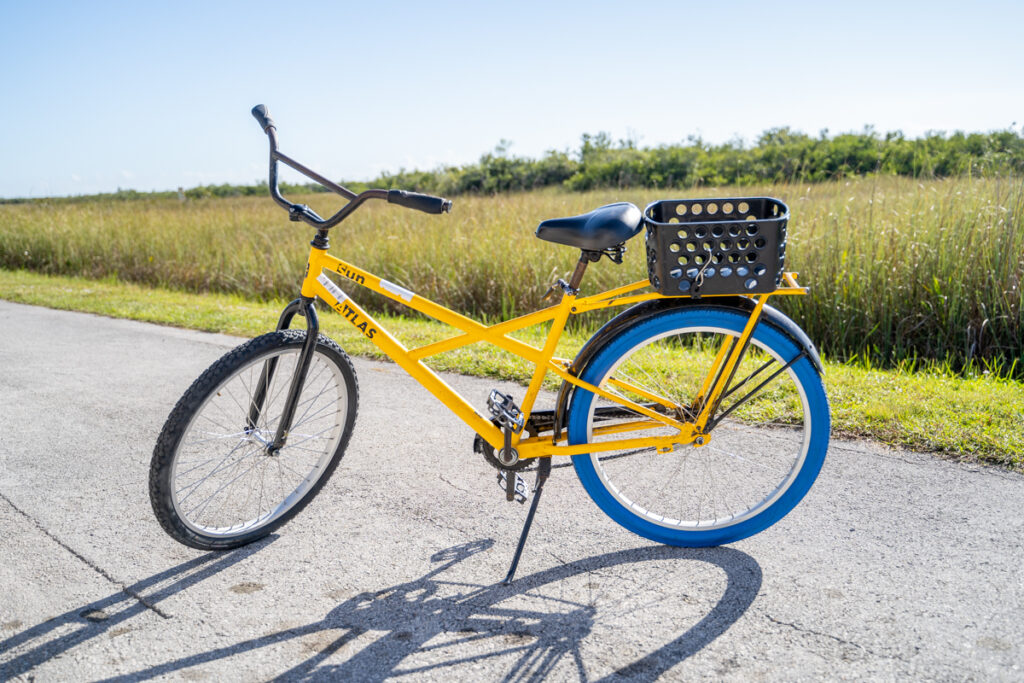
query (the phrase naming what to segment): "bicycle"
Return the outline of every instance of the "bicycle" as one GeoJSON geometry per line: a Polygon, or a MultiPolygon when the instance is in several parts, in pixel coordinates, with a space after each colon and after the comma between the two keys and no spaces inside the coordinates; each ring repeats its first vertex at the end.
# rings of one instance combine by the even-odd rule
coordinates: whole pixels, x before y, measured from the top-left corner
{"type": "Polygon", "coordinates": [[[822,466],[829,440],[829,412],[819,355],[805,332],[767,302],[771,296],[806,294],[793,273],[783,271],[789,208],[776,198],[660,200],[641,210],[629,203],[610,204],[583,215],[540,222],[537,237],[581,250],[572,276],[551,286],[561,300],[546,308],[489,327],[328,253],[330,231],[367,200],[380,200],[432,214],[450,213],[451,200],[402,190],[372,189],[356,194],[278,151],[277,127],[262,104],[252,110],[270,144],[269,192],[291,217],[316,229],[298,297],[283,309],[276,330],[242,344],[211,365],[188,389],[170,413],[154,448],[149,485],[154,513],[165,531],[184,545],[206,550],[235,548],[269,534],[296,515],[321,489],[344,455],[357,413],[358,387],[352,362],[336,342],[320,333],[315,301],[318,297],[432,393],[475,432],[474,450],[496,469],[507,500],[532,500],[506,581],[513,578],[554,457],[570,457],[581,482],[593,501],[618,524],[649,540],[677,546],[711,546],[736,541],[766,529],[792,510],[808,492],[822,466]],[[532,363],[534,369],[522,399],[491,391],[485,413],[476,409],[422,362],[426,358],[478,342],[494,345],[532,363]],[[328,272],[459,330],[446,339],[409,350],[345,293],[328,272]],[[605,257],[621,264],[626,242],[645,229],[649,278],[593,295],[579,296],[586,266],[605,257]],[[282,162],[349,201],[329,219],[280,195],[276,176],[282,162]],[[599,329],[572,360],[555,357],[556,346],[571,315],[629,306],[599,329]],[[563,380],[552,410],[537,410],[534,406],[547,372],[563,380]],[[542,348],[519,341],[509,333],[550,322],[542,348]],[[531,492],[520,472],[535,462],[536,480],[531,492]],[[289,329],[296,314],[305,319],[305,329],[289,329]]]}

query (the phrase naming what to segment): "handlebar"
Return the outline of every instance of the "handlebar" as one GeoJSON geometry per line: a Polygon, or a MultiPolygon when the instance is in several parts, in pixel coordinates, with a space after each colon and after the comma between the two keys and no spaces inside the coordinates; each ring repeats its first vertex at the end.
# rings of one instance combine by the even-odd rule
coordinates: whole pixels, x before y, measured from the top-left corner
{"type": "Polygon", "coordinates": [[[387,192],[387,202],[433,214],[439,214],[451,211],[452,201],[439,197],[401,190],[392,189],[387,192]]]}
{"type": "Polygon", "coordinates": [[[450,213],[452,201],[439,197],[400,190],[371,189],[357,194],[313,171],[279,151],[276,135],[276,126],[265,105],[253,106],[252,114],[268,137],[270,148],[269,187],[271,196],[275,202],[288,210],[290,219],[294,221],[302,221],[312,226],[325,231],[342,221],[364,202],[370,199],[385,199],[391,203],[433,214],[450,213]],[[279,160],[330,190],[346,198],[350,201],[330,218],[324,219],[308,206],[291,202],[282,196],[278,187],[277,164],[279,160]]]}

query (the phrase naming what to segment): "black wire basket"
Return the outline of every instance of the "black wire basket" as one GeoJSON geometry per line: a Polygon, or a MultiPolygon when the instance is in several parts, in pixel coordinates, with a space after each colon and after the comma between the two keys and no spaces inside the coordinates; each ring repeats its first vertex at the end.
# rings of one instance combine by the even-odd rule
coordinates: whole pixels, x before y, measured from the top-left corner
{"type": "Polygon", "coordinates": [[[666,296],[688,296],[771,293],[780,285],[783,271],[789,210],[783,202],[772,197],[662,200],[649,204],[644,211],[649,278],[653,287],[666,296]]]}

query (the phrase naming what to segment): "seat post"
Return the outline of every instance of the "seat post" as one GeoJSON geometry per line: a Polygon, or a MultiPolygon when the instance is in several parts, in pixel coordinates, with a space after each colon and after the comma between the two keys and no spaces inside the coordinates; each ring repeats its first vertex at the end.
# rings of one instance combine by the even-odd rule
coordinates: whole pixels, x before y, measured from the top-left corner
{"type": "Polygon", "coordinates": [[[593,260],[587,250],[582,250],[580,258],[571,276],[568,284],[571,290],[578,291],[584,274],[589,263],[593,260]]]}

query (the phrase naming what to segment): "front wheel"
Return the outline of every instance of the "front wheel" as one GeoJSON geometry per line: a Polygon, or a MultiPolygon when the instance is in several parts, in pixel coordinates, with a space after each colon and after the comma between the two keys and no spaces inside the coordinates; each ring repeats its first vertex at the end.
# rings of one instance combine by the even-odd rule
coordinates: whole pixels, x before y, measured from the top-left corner
{"type": "Polygon", "coordinates": [[[183,395],[169,416],[154,448],[150,476],[150,496],[155,515],[167,533],[183,544],[206,550],[234,548],[262,538],[293,517],[315,496],[338,465],[352,432],[358,404],[356,375],[348,356],[329,338],[319,335],[284,448],[274,452],[272,444],[307,333],[299,329],[267,333],[234,349],[208,368],[183,395]]]}
{"type": "MultiPolygon", "coordinates": [[[[812,362],[788,336],[764,322],[759,323],[716,414],[720,417],[736,403],[740,404],[709,431],[710,441],[705,446],[679,445],[671,453],[657,453],[654,448],[606,451],[573,456],[573,463],[582,484],[597,505],[620,525],[648,539],[671,545],[693,547],[717,545],[742,539],[766,529],[792,510],[809,490],[821,468],[828,445],[830,424],[828,404],[821,379],[812,362]]],[[[749,316],[743,312],[696,306],[663,312],[630,327],[611,339],[580,372],[583,380],[636,403],[647,404],[656,397],[673,406],[675,416],[685,421],[700,407],[698,398],[718,355],[740,337],[749,316]]],[[[583,444],[607,440],[671,435],[670,428],[651,429],[651,421],[636,414],[604,419],[617,404],[582,389],[576,389],[567,416],[569,444],[583,444]],[[616,427],[633,422],[638,431],[616,427]]]]}

